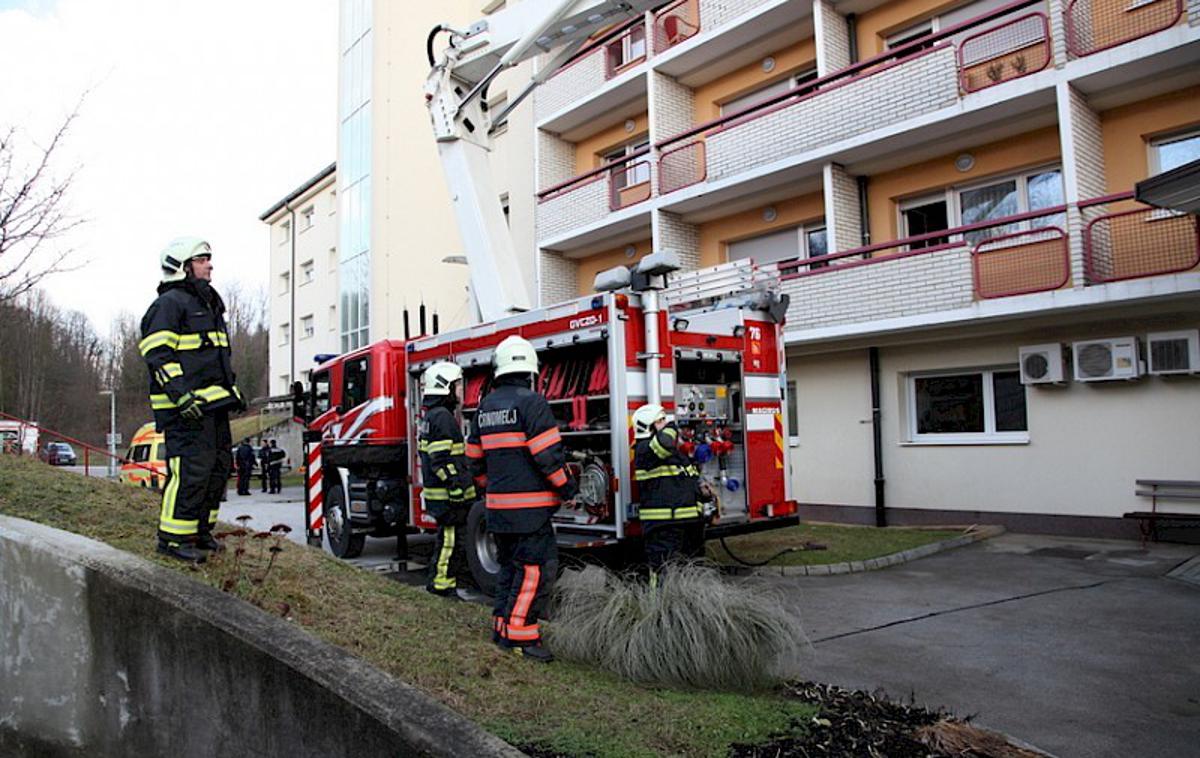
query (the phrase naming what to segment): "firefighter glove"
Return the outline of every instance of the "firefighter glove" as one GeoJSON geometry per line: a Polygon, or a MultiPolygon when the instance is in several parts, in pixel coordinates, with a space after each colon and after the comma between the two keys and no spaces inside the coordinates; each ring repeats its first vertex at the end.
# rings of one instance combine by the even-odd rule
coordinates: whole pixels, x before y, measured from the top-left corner
{"type": "Polygon", "coordinates": [[[180,414],[183,418],[194,421],[199,420],[203,417],[203,411],[196,399],[191,393],[186,393],[177,401],[177,406],[180,414]]]}

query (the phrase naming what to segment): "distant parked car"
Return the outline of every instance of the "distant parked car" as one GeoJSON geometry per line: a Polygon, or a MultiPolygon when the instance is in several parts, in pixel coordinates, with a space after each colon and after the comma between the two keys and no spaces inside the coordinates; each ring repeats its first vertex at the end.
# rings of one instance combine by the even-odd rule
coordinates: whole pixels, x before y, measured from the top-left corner
{"type": "Polygon", "coordinates": [[[77,461],[77,456],[73,449],[68,443],[62,442],[49,442],[45,447],[43,451],[43,458],[49,465],[76,465],[77,461]]]}

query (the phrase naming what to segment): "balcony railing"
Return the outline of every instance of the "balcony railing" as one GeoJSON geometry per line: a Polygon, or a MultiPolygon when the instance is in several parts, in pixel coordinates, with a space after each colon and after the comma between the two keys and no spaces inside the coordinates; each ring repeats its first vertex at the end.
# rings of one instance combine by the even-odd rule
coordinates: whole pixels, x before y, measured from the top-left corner
{"type": "Polygon", "coordinates": [[[1049,21],[1045,13],[1035,12],[998,25],[964,38],[958,45],[958,63],[962,92],[969,93],[1044,70],[1050,63],[1052,56],[1049,21]]]}
{"type": "Polygon", "coordinates": [[[642,202],[652,197],[651,164],[648,157],[651,149],[645,147],[626,156],[538,192],[538,239],[544,239],[556,236],[601,220],[610,213],[642,202]]]}
{"type": "Polygon", "coordinates": [[[668,49],[693,37],[701,30],[700,5],[699,0],[678,0],[655,13],[653,27],[653,49],[655,54],[660,54],[668,49]]]}
{"type": "MultiPolygon", "coordinates": [[[[1097,284],[1188,271],[1200,265],[1200,216],[1142,206],[1105,213],[1088,221],[1083,233],[1084,267],[1088,283],[1097,284]]],[[[1129,200],[1133,195],[1127,193],[1080,203],[1080,207],[1101,210],[1112,204],[1129,200]]]]}
{"type": "Polygon", "coordinates": [[[1066,37],[1067,49],[1073,56],[1082,57],[1167,29],[1178,22],[1184,11],[1184,0],[1071,0],[1065,12],[1066,37]]]}
{"type": "Polygon", "coordinates": [[[648,200],[652,196],[651,164],[648,158],[644,157],[638,160],[610,169],[608,173],[610,205],[610,210],[615,211],[648,200]]]}
{"type": "Polygon", "coordinates": [[[555,113],[592,94],[607,81],[643,63],[647,57],[646,23],[642,18],[635,18],[607,32],[581,49],[537,90],[536,117],[540,119],[555,113]]]}

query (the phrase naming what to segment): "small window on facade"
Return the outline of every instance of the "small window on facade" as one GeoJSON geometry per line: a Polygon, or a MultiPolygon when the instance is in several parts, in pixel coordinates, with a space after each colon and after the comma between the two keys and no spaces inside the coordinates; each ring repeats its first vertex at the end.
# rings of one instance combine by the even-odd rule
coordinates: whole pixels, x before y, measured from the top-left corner
{"type": "Polygon", "coordinates": [[[287,295],[290,291],[291,281],[290,276],[290,272],[284,272],[280,274],[279,295],[287,295]]]}
{"type": "Polygon", "coordinates": [[[301,318],[301,338],[304,339],[311,338],[314,334],[315,330],[314,325],[314,320],[312,315],[308,315],[301,318]]]}
{"type": "Polygon", "coordinates": [[[335,331],[338,326],[336,305],[330,305],[328,309],[328,327],[329,331],[335,331]]]}
{"type": "Polygon", "coordinates": [[[290,241],[291,235],[291,225],[290,221],[283,221],[279,226],[279,239],[278,241],[280,245],[286,244],[290,241]]]}
{"type": "MultiPolygon", "coordinates": [[[[886,38],[885,43],[885,50],[893,50],[930,35],[937,30],[937,18],[923,21],[896,32],[886,38]]],[[[930,47],[934,44],[930,42],[915,48],[907,52],[913,52],[930,47]]]]}
{"type": "Polygon", "coordinates": [[[369,355],[358,358],[345,362],[343,369],[343,390],[342,394],[343,402],[343,410],[348,410],[366,402],[370,395],[369,390],[369,355]]]}
{"type": "Polygon", "coordinates": [[[287,345],[290,341],[291,332],[290,331],[290,324],[286,323],[280,325],[279,329],[280,331],[280,345],[287,345]]]}
{"type": "Polygon", "coordinates": [[[1019,371],[1006,368],[954,373],[918,374],[908,377],[910,428],[912,441],[943,442],[1028,442],[1027,412],[1024,387],[1020,382],[1019,371]]]}
{"type": "Polygon", "coordinates": [[[338,255],[336,247],[330,247],[328,252],[329,264],[328,269],[330,273],[335,273],[338,268],[338,255]]]}
{"type": "Polygon", "coordinates": [[[329,194],[328,213],[332,215],[336,214],[338,199],[336,190],[331,190],[329,194]]]}
{"type": "MultiPolygon", "coordinates": [[[[902,236],[907,237],[917,236],[950,228],[949,214],[946,200],[944,196],[914,199],[901,204],[902,236]]],[[[936,237],[911,243],[908,247],[913,250],[943,244],[948,241],[948,237],[936,237]]]]}
{"type": "Polygon", "coordinates": [[[1151,171],[1155,174],[1163,173],[1183,165],[1200,159],[1200,130],[1194,130],[1190,132],[1157,139],[1151,142],[1151,171]]]}
{"type": "Polygon", "coordinates": [[[310,228],[314,225],[315,207],[311,205],[301,211],[301,231],[304,231],[310,228]]]}
{"type": "Polygon", "coordinates": [[[315,279],[315,268],[314,261],[310,259],[301,264],[300,271],[300,281],[301,285],[311,283],[315,279]]]}

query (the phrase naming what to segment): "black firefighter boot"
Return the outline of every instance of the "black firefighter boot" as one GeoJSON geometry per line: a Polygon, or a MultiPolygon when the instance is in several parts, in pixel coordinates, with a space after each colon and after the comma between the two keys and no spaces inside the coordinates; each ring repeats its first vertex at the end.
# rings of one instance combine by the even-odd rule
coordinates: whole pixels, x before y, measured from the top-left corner
{"type": "Polygon", "coordinates": [[[209,532],[203,532],[198,535],[196,543],[196,547],[203,551],[216,552],[223,552],[226,547],[209,532]]]}
{"type": "Polygon", "coordinates": [[[181,541],[158,539],[157,552],[164,555],[188,562],[197,564],[206,562],[208,554],[196,546],[193,542],[185,540],[181,541]]]}

